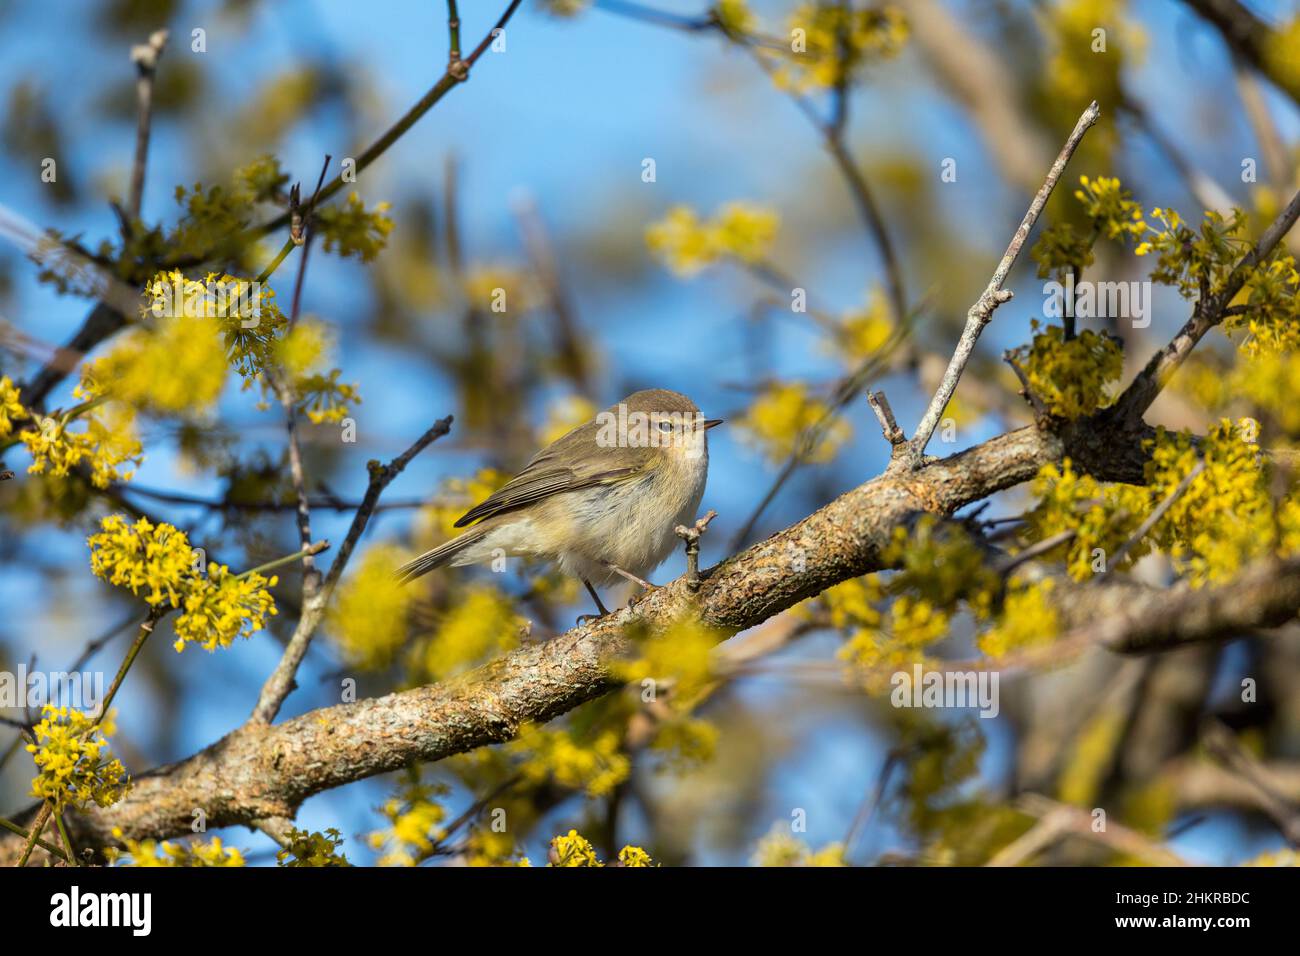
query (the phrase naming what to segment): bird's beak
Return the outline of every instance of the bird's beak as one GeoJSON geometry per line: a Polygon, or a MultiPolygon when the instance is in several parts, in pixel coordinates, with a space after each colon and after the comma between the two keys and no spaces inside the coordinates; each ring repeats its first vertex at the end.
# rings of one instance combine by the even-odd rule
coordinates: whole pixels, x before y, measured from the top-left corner
{"type": "Polygon", "coordinates": [[[704,421],[703,426],[705,431],[723,423],[725,421],[721,419],[709,419],[704,421]]]}

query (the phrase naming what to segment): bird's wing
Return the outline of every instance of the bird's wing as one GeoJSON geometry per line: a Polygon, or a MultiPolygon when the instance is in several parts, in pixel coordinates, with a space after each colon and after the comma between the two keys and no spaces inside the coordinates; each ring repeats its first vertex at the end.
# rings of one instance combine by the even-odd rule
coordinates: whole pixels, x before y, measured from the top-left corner
{"type": "Polygon", "coordinates": [[[582,453],[589,444],[593,453],[598,449],[595,443],[597,429],[593,422],[573,430],[537,454],[519,474],[455,522],[455,527],[462,527],[478,520],[534,503],[554,495],[608,483],[633,476],[644,468],[643,455],[635,455],[635,460],[626,465],[611,468],[606,464],[592,464],[600,456],[582,453]],[[571,465],[560,464],[566,460],[578,463],[571,465]],[[561,455],[567,451],[578,452],[574,455],[561,455]]]}

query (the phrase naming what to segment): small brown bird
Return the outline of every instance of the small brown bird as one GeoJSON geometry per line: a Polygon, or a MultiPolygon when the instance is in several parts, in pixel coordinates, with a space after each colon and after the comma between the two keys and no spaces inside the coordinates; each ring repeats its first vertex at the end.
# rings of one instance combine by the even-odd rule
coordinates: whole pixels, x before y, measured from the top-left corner
{"type": "Polygon", "coordinates": [[[705,418],[691,399],[674,391],[651,389],[633,393],[540,451],[518,475],[458,520],[455,527],[473,527],[397,570],[400,580],[409,581],[447,563],[454,566],[491,561],[505,555],[545,558],[582,580],[601,614],[608,613],[595,588],[623,577],[649,588],[644,578],[670,554],[676,542],[674,527],[694,522],[705,488],[708,464],[707,431],[722,420],[705,418]]]}

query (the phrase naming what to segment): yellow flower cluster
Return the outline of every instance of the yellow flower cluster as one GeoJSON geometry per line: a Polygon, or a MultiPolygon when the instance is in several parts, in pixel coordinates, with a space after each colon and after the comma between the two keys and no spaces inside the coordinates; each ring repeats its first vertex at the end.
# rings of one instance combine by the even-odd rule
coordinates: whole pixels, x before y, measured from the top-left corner
{"type": "Polygon", "coordinates": [[[520,758],[518,770],[526,782],[536,787],[550,780],[565,788],[585,791],[588,796],[594,798],[608,795],[627,778],[631,768],[630,760],[622,751],[622,733],[612,728],[601,731],[589,741],[584,741],[577,732],[566,728],[552,730],[535,724],[526,724],[521,727],[517,738],[507,746],[507,752],[520,758]]]}
{"type": "Polygon", "coordinates": [[[229,646],[236,637],[247,637],[264,627],[266,617],[277,613],[269,589],[279,582],[256,573],[233,576],[225,565],[211,564],[205,577],[196,568],[195,554],[185,533],[166,523],[153,524],[144,517],[130,525],[122,515],[110,515],[101,520],[101,531],[89,538],[92,573],[111,584],[127,588],[138,596],[145,590],[144,600],[152,606],[169,605],[181,611],[174,626],[177,637],[174,647],[179,653],[187,643],[195,643],[210,651],[229,646]]]}
{"type": "Polygon", "coordinates": [[[836,87],[843,80],[850,81],[864,68],[874,63],[892,59],[901,51],[908,37],[908,26],[901,10],[893,5],[868,5],[857,9],[828,0],[797,5],[787,22],[791,40],[791,51],[777,53],[761,48],[766,56],[780,57],[772,79],[779,88],[799,92],[836,87]]]}
{"type": "MultiPolygon", "coordinates": [[[[572,828],[567,834],[555,837],[551,842],[548,857],[550,867],[604,867],[591,843],[572,828]]],[[[643,848],[627,845],[620,851],[617,862],[610,865],[624,867],[651,867],[655,866],[649,854],[643,848]]]]}
{"type": "Polygon", "coordinates": [[[1122,374],[1123,358],[1120,343],[1109,335],[1083,329],[1073,338],[1066,341],[1062,327],[1050,325],[1039,331],[1040,325],[1035,320],[1032,324],[1035,333],[1026,357],[1023,352],[1012,358],[1026,375],[1032,393],[1040,398],[1053,415],[1069,419],[1090,415],[1111,402],[1110,387],[1122,374]]]}
{"type": "Polygon", "coordinates": [[[1048,464],[1042,467],[1033,482],[1031,493],[1038,503],[1027,515],[1030,540],[1040,541],[1069,530],[1076,532],[1074,538],[1046,557],[1063,556],[1068,573],[1076,580],[1084,580],[1097,571],[1094,562],[1099,549],[1109,571],[1129,566],[1151,550],[1150,537],[1134,546],[1121,565],[1111,566],[1109,556],[1117,552],[1150,511],[1150,492],[1144,488],[1123,484],[1102,484],[1090,476],[1077,473],[1070,458],[1065,458],[1060,465],[1048,464]]]}
{"type": "Polygon", "coordinates": [[[996,623],[978,637],[978,645],[982,652],[991,657],[997,658],[1016,650],[1047,644],[1054,640],[1060,632],[1059,617],[1050,600],[1055,583],[1050,577],[1034,583],[1013,579],[1008,585],[1001,612],[996,623]]]}
{"type": "Polygon", "coordinates": [[[494,588],[482,585],[473,585],[464,589],[458,601],[441,618],[434,633],[419,652],[420,663],[426,676],[431,680],[442,680],[477,664],[487,657],[509,650],[517,645],[523,621],[516,613],[509,598],[494,588]]]}
{"type": "Polygon", "coordinates": [[[14,422],[24,420],[27,416],[27,412],[20,402],[20,391],[7,376],[0,376],[0,439],[4,439],[10,436],[14,430],[14,422]]]}
{"type": "Polygon", "coordinates": [[[379,545],[366,550],[338,587],[326,614],[325,628],[339,646],[348,666],[368,670],[377,670],[388,665],[396,653],[407,641],[410,610],[418,592],[401,584],[393,577],[393,569],[404,563],[408,556],[404,550],[394,545],[379,545]]]}
{"type": "Polygon", "coordinates": [[[1122,102],[1121,71],[1139,58],[1146,42],[1143,31],[1124,17],[1126,3],[1122,0],[1064,0],[1044,7],[1044,24],[1051,53],[1045,64],[1045,82],[1052,101],[1062,101],[1075,108],[1096,98],[1105,110],[1122,102]]]}
{"type": "Polygon", "coordinates": [[[289,834],[288,845],[276,853],[277,865],[284,867],[345,867],[351,865],[344,854],[338,852],[343,842],[340,831],[335,828],[328,828],[322,833],[293,828],[289,834]]]}
{"type": "Polygon", "coordinates": [[[214,837],[209,843],[193,842],[177,845],[169,841],[137,840],[125,838],[120,828],[114,828],[113,835],[122,843],[122,847],[110,847],[105,849],[105,855],[111,865],[134,867],[204,868],[209,867],[243,867],[246,863],[242,852],[236,848],[226,848],[220,837],[214,837]]]}
{"type": "Polygon", "coordinates": [[[367,841],[373,850],[385,850],[377,861],[380,866],[413,866],[430,857],[436,846],[447,835],[442,825],[446,818],[446,809],[437,800],[448,792],[444,785],[422,783],[418,770],[411,770],[398,794],[387,800],[380,810],[389,823],[388,828],[370,833],[367,841]]]}
{"type": "Polygon", "coordinates": [[[25,747],[32,755],[38,771],[32,782],[31,796],[51,803],[56,813],[68,806],[83,809],[92,803],[105,808],[123,798],[130,785],[125,769],[119,760],[107,754],[107,739],[114,731],[110,715],[96,725],[94,719],[77,710],[46,704],[42,710],[43,719],[34,726],[32,733],[35,742],[25,747]]]}
{"type": "Polygon", "coordinates": [[[775,211],[749,203],[733,202],[724,206],[709,220],[701,221],[696,212],[689,207],[680,205],[671,208],[664,219],[647,227],[646,242],[651,251],[660,255],[674,274],[684,277],[692,276],[717,261],[729,258],[748,264],[761,263],[768,254],[777,232],[779,219],[775,211]]]}
{"type": "Polygon", "coordinates": [[[1133,200],[1129,191],[1122,188],[1119,178],[1098,177],[1091,180],[1085,175],[1080,177],[1081,189],[1075,191],[1074,195],[1084,206],[1085,213],[1109,239],[1139,238],[1149,231],[1140,204],[1133,200]]]}
{"type": "Polygon", "coordinates": [[[233,575],[226,566],[214,563],[210,566],[206,577],[193,576],[186,581],[186,589],[174,627],[177,638],[173,646],[179,653],[187,643],[194,643],[211,652],[218,647],[227,648],[237,638],[246,638],[266,627],[266,618],[278,614],[273,598],[268,589],[278,583],[277,577],[268,578],[256,573],[233,575]]]}
{"type": "Polygon", "coordinates": [[[713,682],[712,652],[726,635],[722,632],[707,627],[691,616],[685,616],[639,641],[637,645],[637,655],[634,659],[611,662],[611,670],[620,679],[634,684],[649,680],[671,688],[674,700],[683,707],[689,707],[713,682]]]}
{"type": "Polygon", "coordinates": [[[1073,270],[1082,270],[1094,262],[1095,258],[1089,240],[1076,232],[1072,224],[1068,222],[1062,222],[1043,230],[1031,250],[1031,256],[1038,265],[1037,274],[1039,278],[1056,277],[1058,281],[1064,282],[1065,276],[1073,270]]]}
{"type": "Polygon", "coordinates": [[[737,420],[735,428],[741,440],[755,448],[774,463],[781,463],[797,452],[809,463],[822,463],[832,460],[842,445],[851,435],[851,427],[840,418],[832,418],[830,406],[809,394],[806,386],[800,383],[772,383],[762,392],[737,420]]]}
{"type": "Polygon", "coordinates": [[[322,207],[314,213],[316,227],[322,236],[325,252],[337,249],[340,256],[358,258],[364,262],[370,261],[382,251],[393,228],[393,220],[387,215],[391,207],[387,202],[377,203],[372,211],[368,211],[356,192],[351,192],[343,205],[322,207]]]}
{"type": "Polygon", "coordinates": [[[1124,563],[1125,567],[1157,547],[1169,554],[1176,568],[1194,587],[1228,580],[1244,563],[1272,547],[1286,549],[1292,516],[1300,517],[1290,497],[1276,510],[1268,491],[1268,477],[1260,460],[1258,446],[1224,419],[1196,445],[1188,434],[1175,434],[1160,428],[1151,443],[1151,457],[1145,468],[1145,486],[1105,485],[1075,473],[1069,460],[1041,468],[1032,488],[1040,503],[1027,517],[1034,538],[1041,540],[1066,530],[1076,530],[1076,538],[1061,548],[1071,576],[1081,581],[1100,568],[1093,566],[1098,550],[1106,561],[1160,503],[1171,497],[1202,459],[1204,469],[1193,479],[1143,541],[1134,545],[1124,563]]]}
{"type": "Polygon", "coordinates": [[[205,316],[189,318],[182,315],[158,318],[150,327],[135,327],[122,336],[111,351],[83,366],[81,379],[75,394],[84,400],[111,397],[153,414],[203,414],[215,405],[225,384],[227,368],[221,328],[216,318],[205,316]]]}
{"type": "Polygon", "coordinates": [[[1245,236],[1246,218],[1240,209],[1234,209],[1228,218],[1213,210],[1205,212],[1198,232],[1184,224],[1176,211],[1157,207],[1152,210],[1150,217],[1161,224],[1161,228],[1150,227],[1150,235],[1135,247],[1135,253],[1140,256],[1156,253],[1157,263],[1151,274],[1152,281],[1177,288],[1186,299],[1199,296],[1202,285],[1211,296],[1221,292],[1248,242],[1245,236]]]}
{"type": "Polygon", "coordinates": [[[276,343],[275,352],[278,363],[285,373],[300,410],[315,424],[328,423],[337,424],[350,414],[352,406],[362,402],[357,386],[339,381],[341,369],[328,367],[332,363],[335,346],[332,334],[324,324],[310,319],[303,319],[283,338],[276,343]]]}
{"type": "Polygon", "coordinates": [[[1248,357],[1254,358],[1262,355],[1300,351],[1300,273],[1292,256],[1281,254],[1249,274],[1238,300],[1244,297],[1245,312],[1225,317],[1222,328],[1231,336],[1241,336],[1240,351],[1248,357]]]}
{"type": "Polygon", "coordinates": [[[816,851],[790,833],[786,827],[778,823],[759,841],[752,859],[753,865],[761,867],[842,867],[847,866],[844,854],[844,846],[839,843],[831,843],[816,851]]]}
{"type": "Polygon", "coordinates": [[[98,414],[92,414],[92,407],[82,406],[67,413],[54,416],[33,416],[19,402],[19,390],[6,378],[0,378],[0,440],[13,433],[15,421],[27,421],[32,425],[19,432],[18,437],[26,447],[33,460],[28,473],[65,477],[75,468],[84,464],[89,467],[91,482],[96,488],[107,488],[112,482],[131,480],[135,471],[122,472],[119,467],[129,462],[139,465],[143,449],[135,436],[133,418],[120,408],[100,409],[98,414]],[[86,431],[74,433],[70,427],[77,419],[85,421],[86,431]]]}
{"type": "Polygon", "coordinates": [[[1224,419],[1205,436],[1198,449],[1186,433],[1172,434],[1159,427],[1144,474],[1154,505],[1170,496],[1201,459],[1206,466],[1177,499],[1152,531],[1157,544],[1169,553],[1176,567],[1194,587],[1229,580],[1244,562],[1259,555],[1273,543],[1275,535],[1272,501],[1257,445],[1243,437],[1232,423],[1224,419]]]}
{"type": "Polygon", "coordinates": [[[895,323],[888,303],[878,288],[872,290],[869,302],[865,308],[852,311],[845,315],[833,332],[833,338],[828,344],[830,352],[851,368],[856,368],[864,361],[878,356],[895,332],[895,323]]]}
{"type": "Polygon", "coordinates": [[[91,568],[95,575],[115,586],[125,587],[138,596],[142,589],[148,589],[145,601],[153,607],[165,603],[179,607],[187,576],[192,574],[195,556],[185,534],[168,523],[153,524],[145,517],[130,525],[122,515],[110,515],[101,520],[101,531],[88,539],[91,555],[91,568]]]}

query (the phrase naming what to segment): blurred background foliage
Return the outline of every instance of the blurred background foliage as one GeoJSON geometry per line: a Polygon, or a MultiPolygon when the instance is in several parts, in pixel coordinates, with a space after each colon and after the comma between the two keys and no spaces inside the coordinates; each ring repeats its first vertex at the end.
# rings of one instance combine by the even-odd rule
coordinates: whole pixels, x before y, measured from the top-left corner
{"type": "MultiPolygon", "coordinates": [[[[1243,210],[1256,233],[1294,190],[1298,76],[1292,4],[1248,4],[1265,29],[1249,63],[1190,2],[1095,0],[856,3],[526,0],[497,50],[327,208],[303,294],[304,321],[317,337],[293,346],[334,377],[305,435],[315,536],[340,541],[366,481],[366,459],[394,457],[437,418],[455,413],[453,433],[419,457],[389,491],[302,670],[287,714],[337,702],[346,677],[366,696],[442,679],[565,627],[586,602],[578,587],[541,567],[440,572],[402,590],[389,570],[450,534],[452,522],[545,443],[637,387],[678,388],[729,425],[714,434],[706,507],[720,511],[702,546],[706,563],[781,527],[880,471],[889,456],[862,389],[884,387],[909,434],[943,369],[963,321],[1066,135],[1091,99],[1103,108],[1043,219],[1085,237],[1097,221],[1073,195],[1079,176],[1116,177],[1148,208],[1243,210]],[[788,54],[793,29],[806,31],[807,56],[788,54]],[[356,443],[339,440],[343,416],[355,422],[356,443]],[[1257,160],[1258,178],[1243,182],[1243,158],[1257,160]]],[[[688,625],[648,642],[626,677],[668,676],[672,692],[649,704],[632,687],[502,746],[313,797],[298,818],[310,832],[336,828],[352,862],[543,862],[552,838],[575,827],[606,860],[631,843],[665,864],[984,863],[1030,828],[1024,792],[1093,807],[1198,862],[1242,862],[1281,846],[1275,830],[1258,816],[1180,788],[1178,775],[1205,759],[1196,725],[1215,713],[1268,761],[1300,761],[1300,635],[1130,661],[1091,655],[1065,671],[1006,677],[998,720],[892,709],[879,689],[843,681],[836,659],[875,594],[849,590],[736,637],[742,663],[723,677],[709,659],[714,637],[688,625]],[[1243,714],[1235,692],[1243,675],[1267,675],[1267,701],[1243,714]]],[[[324,156],[354,157],[443,74],[447,45],[446,8],[431,1],[110,0],[94,4],[0,0],[0,199],[6,212],[104,256],[130,286],[143,286],[159,261],[254,276],[277,255],[284,229],[248,245],[219,239],[282,210],[290,182],[311,193],[324,156]],[[137,109],[129,48],[162,26],[172,32],[155,81],[153,136],[140,223],[125,230],[114,208],[127,196],[137,109]],[[40,181],[45,158],[57,161],[56,181],[40,181]]],[[[171,522],[231,568],[250,568],[296,548],[281,411],[262,389],[226,376],[206,403],[195,397],[202,375],[181,375],[181,396],[136,420],[143,458],[132,481],[97,490],[69,478],[27,474],[21,448],[6,453],[17,479],[0,484],[0,668],[63,669],[96,636],[106,639],[88,666],[113,672],[135,604],[89,574],[85,541],[104,514],[138,509],[171,522]]],[[[134,774],[216,740],[246,716],[295,619],[300,577],[282,568],[269,629],[211,654],[152,643],[120,700],[115,750],[134,774]]],[[[1029,342],[1044,299],[1027,255],[1008,284],[1020,293],[988,329],[930,450],[944,455],[1031,420],[1002,352],[1029,342]]],[[[81,324],[92,303],[46,282],[17,242],[0,248],[0,373],[20,383],[81,324]]],[[[1220,340],[1154,408],[1151,420],[1204,431],[1221,414],[1267,416],[1247,398],[1211,394],[1232,353],[1220,340]]],[[[1122,341],[1128,375],[1187,318],[1186,302],[1159,288],[1150,329],[1096,323],[1122,341]]],[[[1112,279],[1141,279],[1150,265],[1103,236],[1088,269],[1112,279]]],[[[5,812],[24,802],[32,771],[22,751],[5,756],[0,782],[5,812]]],[[[1134,862],[1141,859],[1083,839],[1052,850],[1056,863],[1134,862]]],[[[938,621],[939,650],[959,660],[974,653],[970,620],[938,621]]],[[[461,2],[465,49],[477,43],[505,4],[461,2]]],[[[219,835],[252,863],[275,859],[265,836],[237,830],[219,835]]],[[[989,514],[1018,514],[1032,501],[1024,488],[1001,495],[989,514]]],[[[297,255],[270,279],[287,313],[297,255]]],[[[72,407],[75,375],[49,396],[48,407],[72,407]]],[[[300,855],[329,857],[335,841],[316,835],[300,855]]],[[[146,375],[138,405],[164,404],[146,375]]],[[[660,582],[684,569],[678,554],[654,576],[660,582]]],[[[188,344],[160,353],[182,367],[188,344]]]]}

